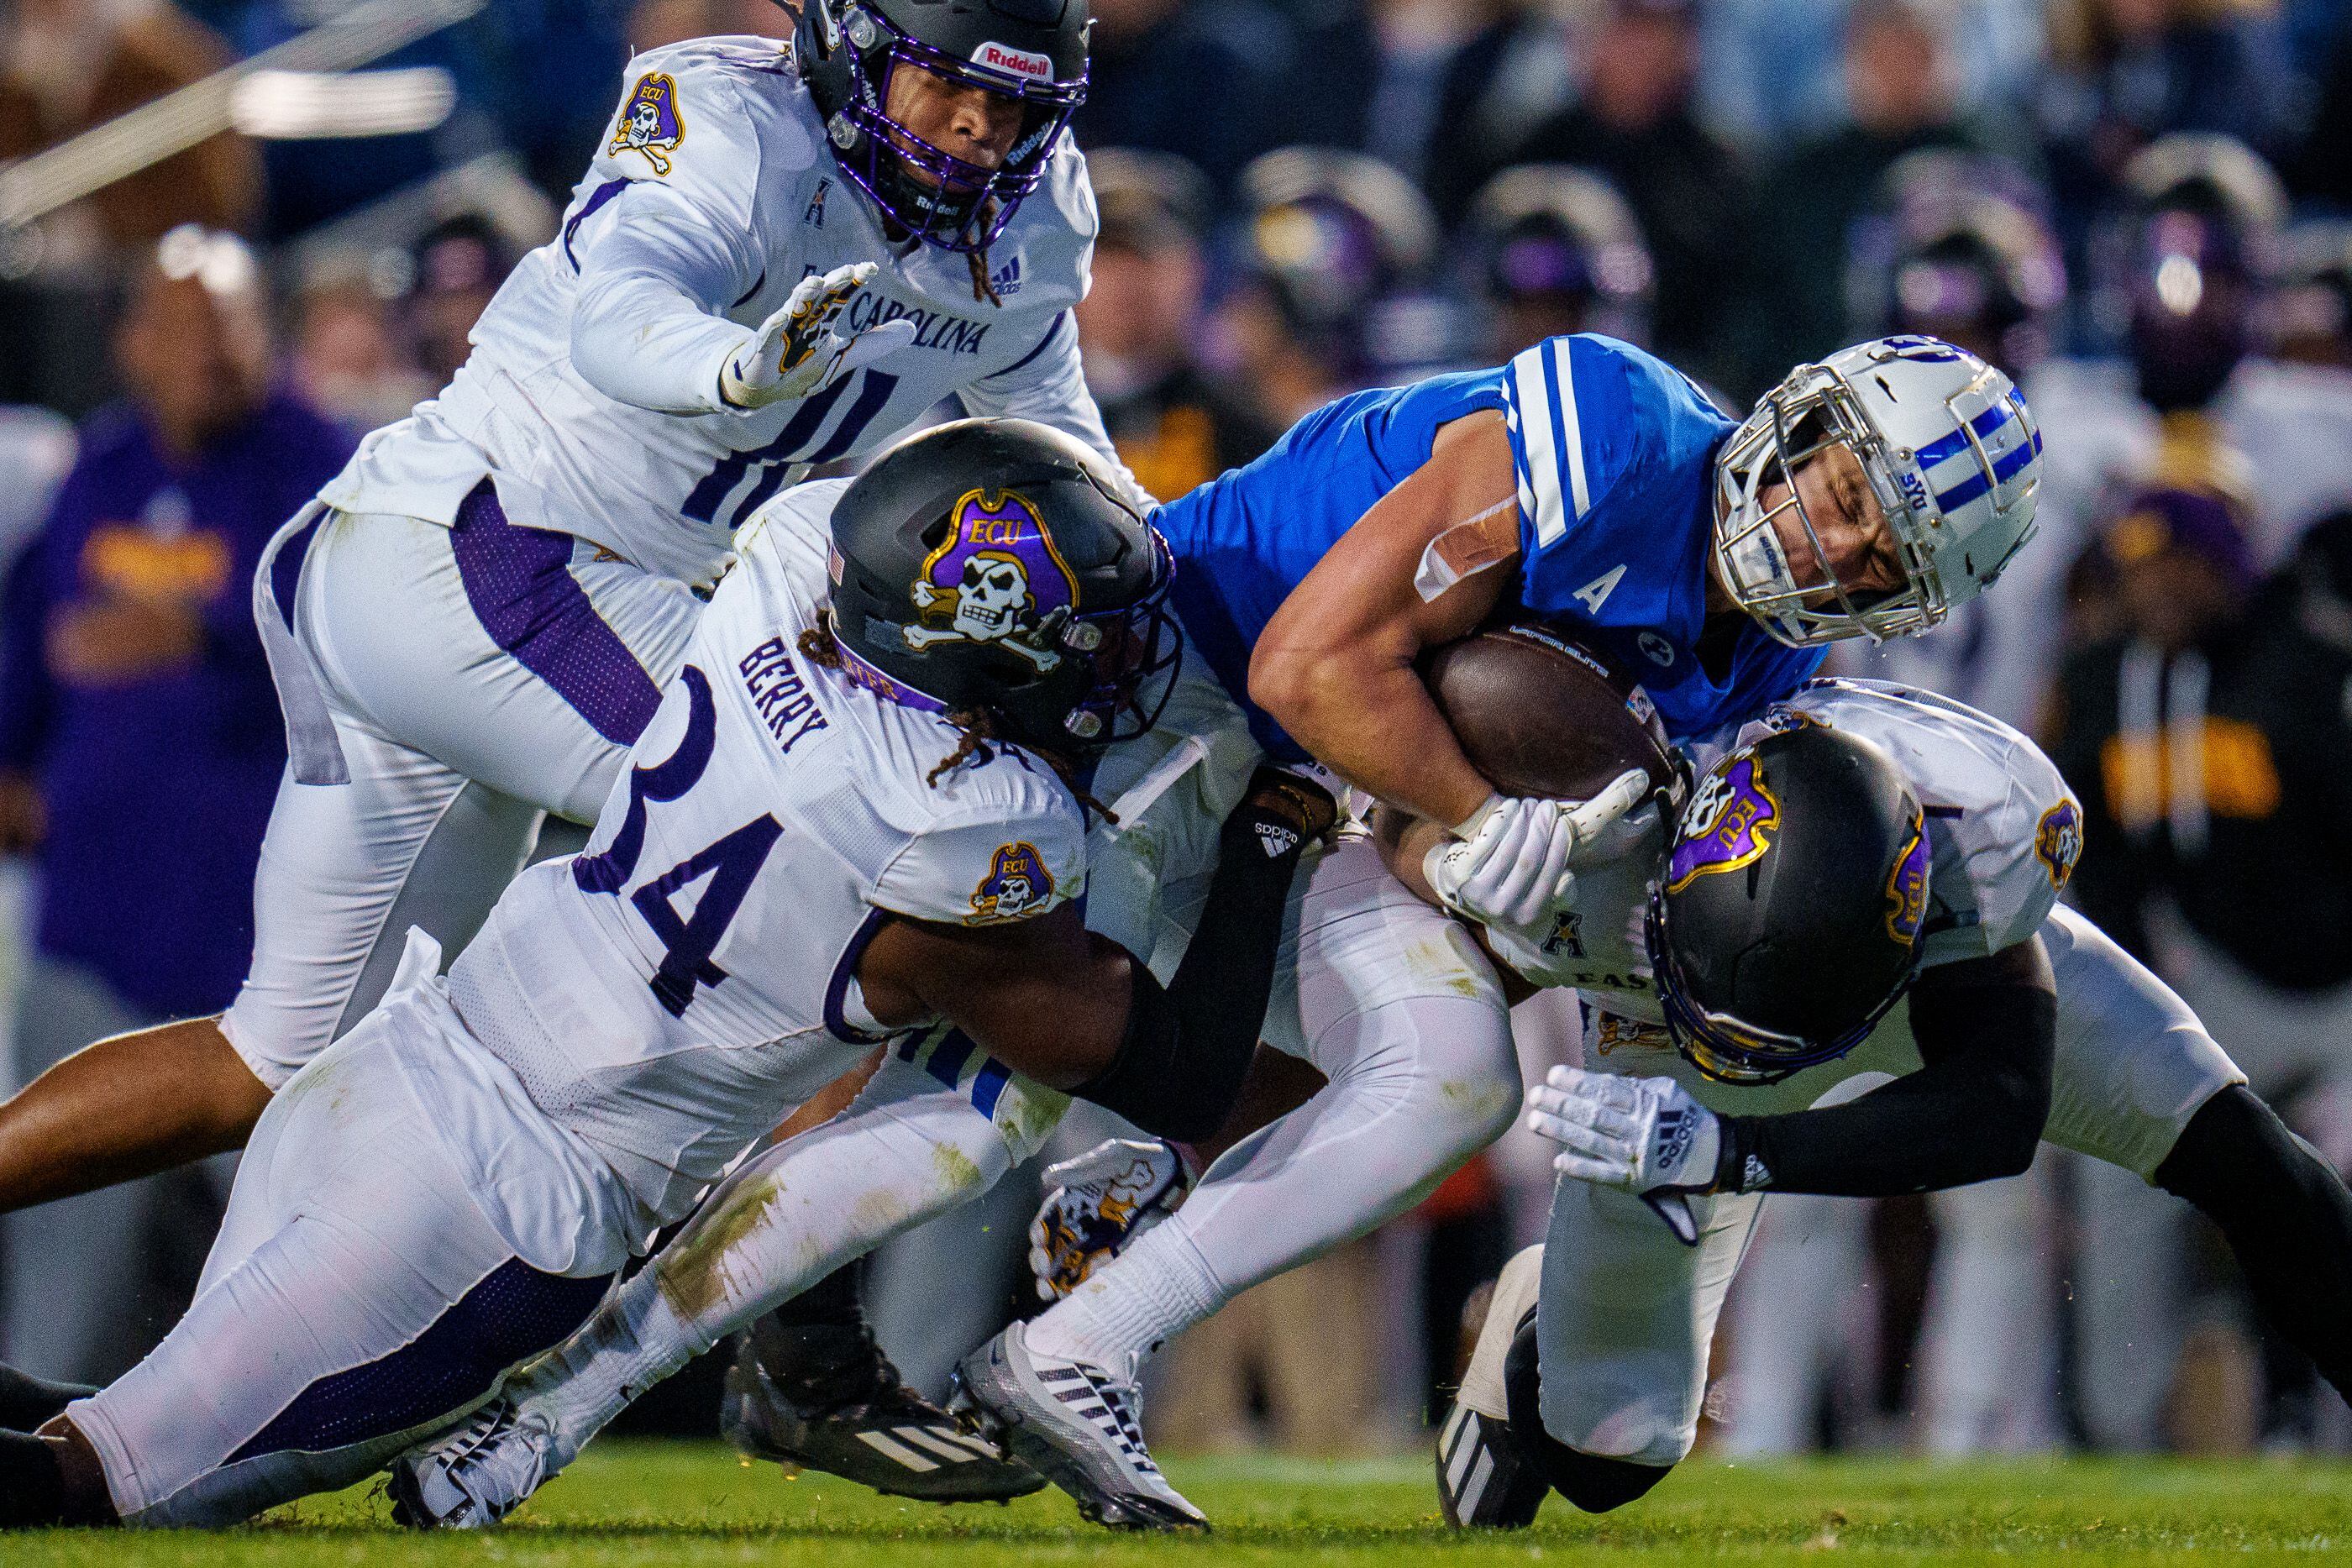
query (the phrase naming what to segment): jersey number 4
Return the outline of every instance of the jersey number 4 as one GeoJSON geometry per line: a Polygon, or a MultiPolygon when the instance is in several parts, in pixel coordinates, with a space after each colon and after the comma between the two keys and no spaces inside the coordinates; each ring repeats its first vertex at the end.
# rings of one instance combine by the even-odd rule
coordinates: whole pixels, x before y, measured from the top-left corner
{"type": "MultiPolygon", "coordinates": [[[[711,957],[716,946],[735,915],[782,829],[772,816],[763,813],[637,888],[628,898],[666,949],[649,985],[656,997],[671,1016],[683,1016],[700,984],[717,986],[729,976],[711,957]],[[705,877],[710,880],[689,916],[681,917],[672,901],[677,894],[705,877]]],[[[717,717],[712,688],[699,668],[688,664],[680,673],[690,700],[686,732],[670,756],[659,763],[631,768],[628,805],[620,829],[604,852],[575,858],[572,872],[577,885],[587,893],[618,894],[633,876],[642,854],[651,803],[675,801],[690,790],[708,768],[715,749],[717,717]]]]}

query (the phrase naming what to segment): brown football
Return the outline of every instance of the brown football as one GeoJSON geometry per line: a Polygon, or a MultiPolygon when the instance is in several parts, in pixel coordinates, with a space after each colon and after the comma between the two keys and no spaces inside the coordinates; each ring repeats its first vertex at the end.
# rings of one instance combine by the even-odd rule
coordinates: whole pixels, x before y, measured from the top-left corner
{"type": "Polygon", "coordinates": [[[1538,621],[1497,622],[1429,653],[1421,672],[1471,763],[1504,794],[1586,800],[1628,768],[1641,768],[1657,789],[1670,789],[1675,776],[1663,726],[1644,692],[1603,657],[1538,621]]]}

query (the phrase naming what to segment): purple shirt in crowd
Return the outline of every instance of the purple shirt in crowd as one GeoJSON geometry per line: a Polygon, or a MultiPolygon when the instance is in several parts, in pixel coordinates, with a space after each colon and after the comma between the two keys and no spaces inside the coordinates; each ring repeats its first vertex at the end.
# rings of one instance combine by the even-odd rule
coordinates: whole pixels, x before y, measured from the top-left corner
{"type": "Polygon", "coordinates": [[[143,416],[125,406],[101,411],[84,425],[79,459],[61,486],[47,526],[11,571],[0,616],[0,763],[36,776],[48,813],[36,942],[43,954],[94,970],[132,1006],[161,1015],[194,1016],[221,1010],[233,998],[251,957],[253,871],[286,756],[280,712],[250,611],[249,580],[267,541],[344,464],[355,444],[348,433],[282,393],[185,466],[163,453],[143,416]],[[164,597],[196,606],[205,624],[205,643],[190,660],[111,686],[68,685],[50,668],[44,641],[53,616],[81,601],[108,594],[164,597]]]}

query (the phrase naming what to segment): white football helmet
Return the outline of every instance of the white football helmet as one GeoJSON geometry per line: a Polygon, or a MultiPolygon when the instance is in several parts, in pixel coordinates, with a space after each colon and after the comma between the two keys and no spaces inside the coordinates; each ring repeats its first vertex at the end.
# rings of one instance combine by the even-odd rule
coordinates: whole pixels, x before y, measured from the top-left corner
{"type": "Polygon", "coordinates": [[[2008,375],[1938,338],[1906,335],[1874,340],[1794,370],[1735,431],[1717,458],[1714,557],[1725,590],[1778,641],[1801,648],[1862,634],[1877,641],[1923,632],[1990,585],[2033,532],[2042,442],[2031,413],[2008,375]],[[1839,581],[1797,492],[1793,475],[1809,459],[1832,444],[1843,444],[1858,458],[1892,531],[1908,586],[1886,595],[1851,591],[1839,581]],[[1824,580],[1797,584],[1773,523],[1789,511],[1812,542],[1824,580]],[[1768,507],[1763,496],[1776,483],[1786,488],[1768,507]]]}

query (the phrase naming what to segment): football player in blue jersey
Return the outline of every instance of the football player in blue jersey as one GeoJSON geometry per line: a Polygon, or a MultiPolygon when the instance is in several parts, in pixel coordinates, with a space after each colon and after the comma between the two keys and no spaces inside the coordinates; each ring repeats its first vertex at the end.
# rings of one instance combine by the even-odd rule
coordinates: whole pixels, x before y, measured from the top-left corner
{"type": "Polygon", "coordinates": [[[2041,440],[2030,413],[2006,375],[1948,343],[1924,337],[1883,338],[1797,369],[1736,425],[1673,367],[1624,342],[1584,335],[1539,342],[1502,367],[1345,397],[1301,421],[1268,455],[1163,508],[1157,519],[1181,562],[1177,595],[1187,627],[1231,691],[1248,693],[1260,740],[1277,755],[1309,755],[1379,798],[1454,828],[1454,844],[1433,855],[1433,879],[1450,905],[1477,916],[1545,897],[1572,849],[1573,820],[1558,803],[1502,798],[1468,763],[1413,669],[1423,651],[1464,634],[1511,601],[1569,627],[1640,680],[1676,739],[1758,711],[1814,673],[1828,641],[1862,634],[1878,640],[1924,630],[1987,587],[2032,533],[2041,440]]]}
{"type": "MultiPolygon", "coordinates": [[[[2041,441],[2031,415],[2006,375],[1946,342],[1918,336],[1878,340],[1794,371],[1740,423],[1722,415],[1680,371],[1625,342],[1582,334],[1538,343],[1503,366],[1346,396],[1301,420],[1267,455],[1160,509],[1155,518],[1178,559],[1174,595],[1190,635],[1270,753],[1319,760],[1375,796],[1454,831],[1427,855],[1426,877],[1451,909],[1478,921],[1532,925],[1565,888],[1575,851],[1639,799],[1639,774],[1589,803],[1504,798],[1471,767],[1414,671],[1418,656],[1515,603],[1563,622],[1640,677],[1675,739],[1761,712],[1813,674],[1830,640],[1922,631],[1987,587],[2032,531],[2041,441]]],[[[787,1431],[805,1457],[828,1418],[814,1392],[862,1382],[849,1364],[873,1358],[849,1281],[837,1275],[804,1294],[746,1345],[730,1385],[728,1421],[748,1449],[762,1430],[787,1431]]],[[[1361,1160],[1336,1177],[1348,1197],[1224,1279],[1276,1270],[1379,1221],[1493,1136],[1440,1106],[1401,1132],[1391,1118],[1381,1176],[1361,1160]]],[[[1459,1024],[1431,1019],[1385,1052],[1464,1083],[1516,1072],[1505,1036],[1487,1061],[1459,1024]]],[[[1324,1066],[1332,1081],[1317,1101],[1336,1124],[1354,1099],[1388,1092],[1324,1066]]]]}

